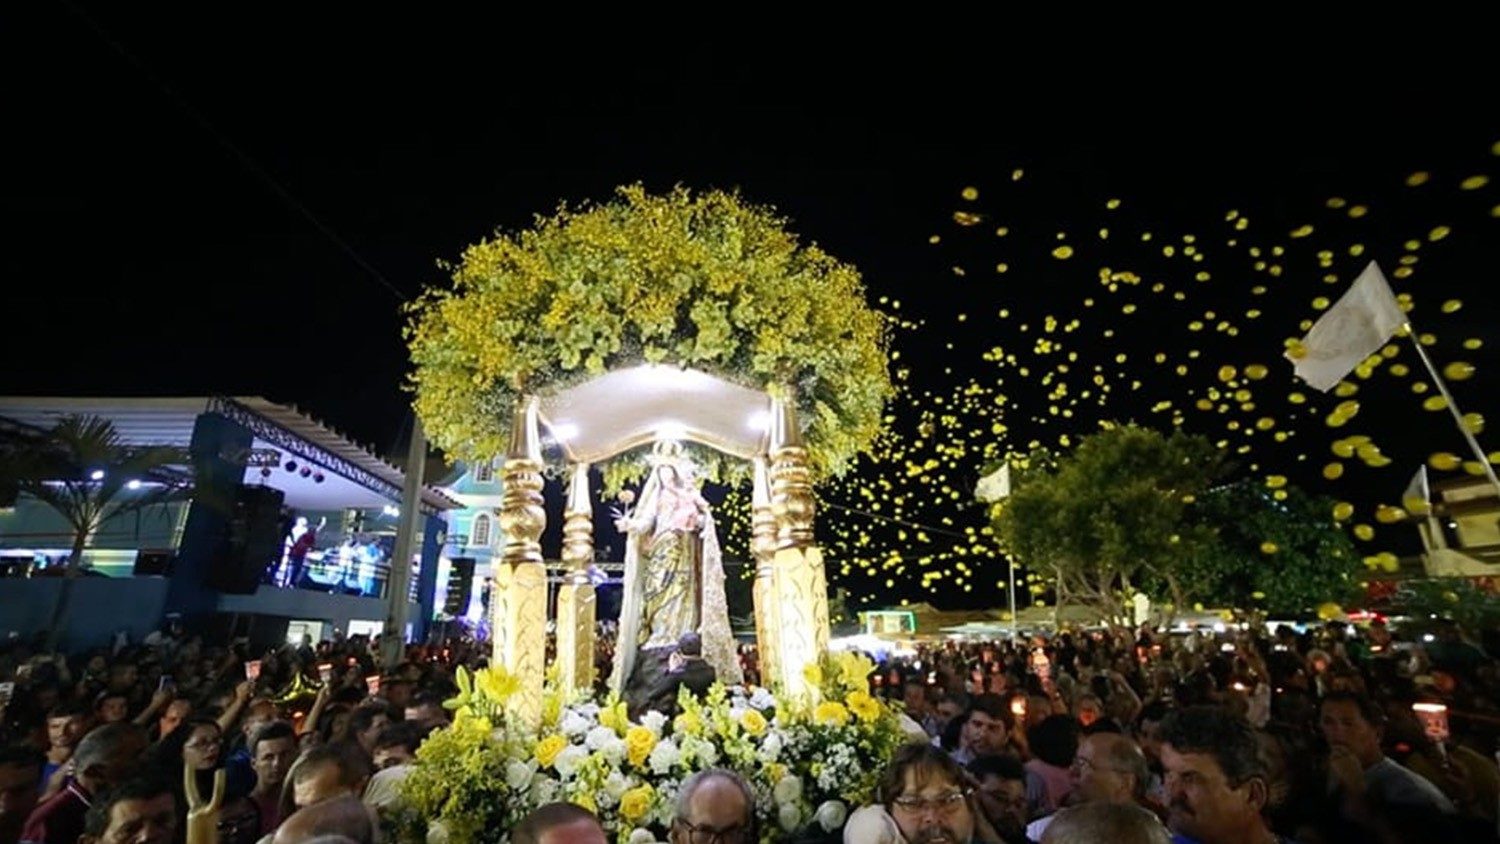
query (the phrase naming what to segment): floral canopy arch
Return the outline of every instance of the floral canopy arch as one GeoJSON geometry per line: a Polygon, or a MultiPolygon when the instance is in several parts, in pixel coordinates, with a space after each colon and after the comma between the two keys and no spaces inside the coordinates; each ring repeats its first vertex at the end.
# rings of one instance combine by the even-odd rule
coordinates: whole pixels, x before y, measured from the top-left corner
{"type": "MultiPolygon", "coordinates": [[[[867,305],[859,272],[813,245],[800,245],[772,210],[743,203],[736,195],[715,191],[693,193],[681,187],[660,196],[635,185],[618,189],[615,200],[574,210],[564,207],[519,234],[500,234],[468,248],[452,271],[453,288],[430,291],[411,307],[406,335],[414,367],[409,379],[415,406],[432,441],[453,456],[472,461],[502,454],[519,397],[560,391],[612,371],[645,364],[665,364],[694,369],[795,404],[814,475],[843,473],[858,452],[868,449],[881,428],[884,403],[891,395],[884,316],[867,305]]],[[[628,456],[609,467],[607,486],[638,475],[644,465],[628,456]]],[[[704,456],[711,477],[733,466],[704,456]]]]}

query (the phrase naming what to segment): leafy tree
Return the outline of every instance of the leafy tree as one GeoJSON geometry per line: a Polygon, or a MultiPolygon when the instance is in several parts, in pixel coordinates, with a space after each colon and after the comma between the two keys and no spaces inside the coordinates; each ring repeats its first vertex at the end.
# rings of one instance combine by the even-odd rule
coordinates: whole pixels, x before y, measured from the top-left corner
{"type": "Polygon", "coordinates": [[[996,508],[994,531],[1013,558],[1037,571],[1051,571],[1057,579],[1057,603],[1075,603],[1096,607],[1105,618],[1122,621],[1126,618],[1125,595],[1150,582],[1161,583],[1179,606],[1188,598],[1177,572],[1182,560],[1213,543],[1213,531],[1186,518],[1190,505],[1228,470],[1221,452],[1205,439],[1175,432],[1167,436],[1135,425],[1113,426],[1083,439],[1072,454],[1058,459],[1050,471],[1044,459],[1013,481],[1013,494],[996,508]]]}
{"type": "Polygon", "coordinates": [[[1324,602],[1342,603],[1353,595],[1361,560],[1349,536],[1330,517],[1332,502],[1287,485],[1275,491],[1258,482],[1247,480],[1214,488],[1200,496],[1185,516],[1214,534],[1214,540],[1177,563],[1176,576],[1184,591],[1196,601],[1238,608],[1255,608],[1279,615],[1303,615],[1324,602]]]}
{"type": "Polygon", "coordinates": [[[124,444],[110,421],[94,417],[69,416],[62,419],[39,440],[12,442],[0,455],[0,479],[55,510],[73,529],[72,549],[67,570],[51,614],[47,647],[55,651],[61,638],[75,579],[81,574],[83,554],[99,528],[111,519],[184,497],[190,486],[173,474],[161,472],[164,468],[189,462],[181,449],[156,446],[131,446],[124,444]]]}

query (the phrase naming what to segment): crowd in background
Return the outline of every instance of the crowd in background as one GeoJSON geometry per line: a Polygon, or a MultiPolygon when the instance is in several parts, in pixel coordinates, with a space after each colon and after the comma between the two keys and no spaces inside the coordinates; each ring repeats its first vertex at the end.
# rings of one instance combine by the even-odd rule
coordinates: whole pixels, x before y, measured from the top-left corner
{"type": "MultiPolygon", "coordinates": [[[[1500,785],[1495,753],[1500,732],[1500,671],[1485,647],[1453,623],[1394,629],[1378,620],[1360,628],[1336,622],[1295,630],[1169,634],[1146,628],[1070,632],[1043,638],[927,644],[879,663],[871,690],[901,703],[914,735],[927,735],[892,758],[878,802],[853,813],[845,830],[845,841],[966,842],[1176,841],[1209,844],[1283,840],[1312,844],[1343,841],[1496,840],[1500,785]]],[[[449,718],[441,702],[455,694],[454,669],[484,663],[487,645],[465,640],[441,646],[410,646],[395,670],[379,670],[376,642],[360,636],[248,652],[244,641],[209,643],[172,625],[137,643],[63,656],[12,639],[0,652],[0,844],[184,841],[194,806],[219,790],[221,807],[214,817],[221,844],[291,844],[327,833],[372,842],[422,739],[449,718]]],[[[596,673],[607,676],[613,645],[608,623],[600,625],[596,673]]],[[[754,647],[741,649],[747,676],[755,677],[754,647]]]]}

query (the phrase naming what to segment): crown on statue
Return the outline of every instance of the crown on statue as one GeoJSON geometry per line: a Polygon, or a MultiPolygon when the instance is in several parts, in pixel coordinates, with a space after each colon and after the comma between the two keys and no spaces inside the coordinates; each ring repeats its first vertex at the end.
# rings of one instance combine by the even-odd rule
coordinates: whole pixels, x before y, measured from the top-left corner
{"type": "Polygon", "coordinates": [[[686,474],[690,471],[692,466],[691,461],[682,443],[673,439],[659,439],[653,445],[648,460],[653,469],[662,466],[670,466],[682,474],[686,474]]]}

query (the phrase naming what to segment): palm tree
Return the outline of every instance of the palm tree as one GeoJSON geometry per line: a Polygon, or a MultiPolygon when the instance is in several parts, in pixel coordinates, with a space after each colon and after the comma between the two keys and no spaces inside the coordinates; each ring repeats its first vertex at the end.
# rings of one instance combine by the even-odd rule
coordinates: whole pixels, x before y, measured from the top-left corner
{"type": "Polygon", "coordinates": [[[62,636],[62,621],[67,615],[74,581],[82,572],[83,553],[101,526],[115,517],[178,500],[190,492],[191,485],[161,469],[189,462],[183,449],[160,446],[132,446],[124,444],[111,421],[96,417],[66,416],[38,440],[12,443],[0,456],[0,483],[25,493],[55,510],[73,530],[72,554],[52,612],[47,647],[55,651],[62,636]]]}

